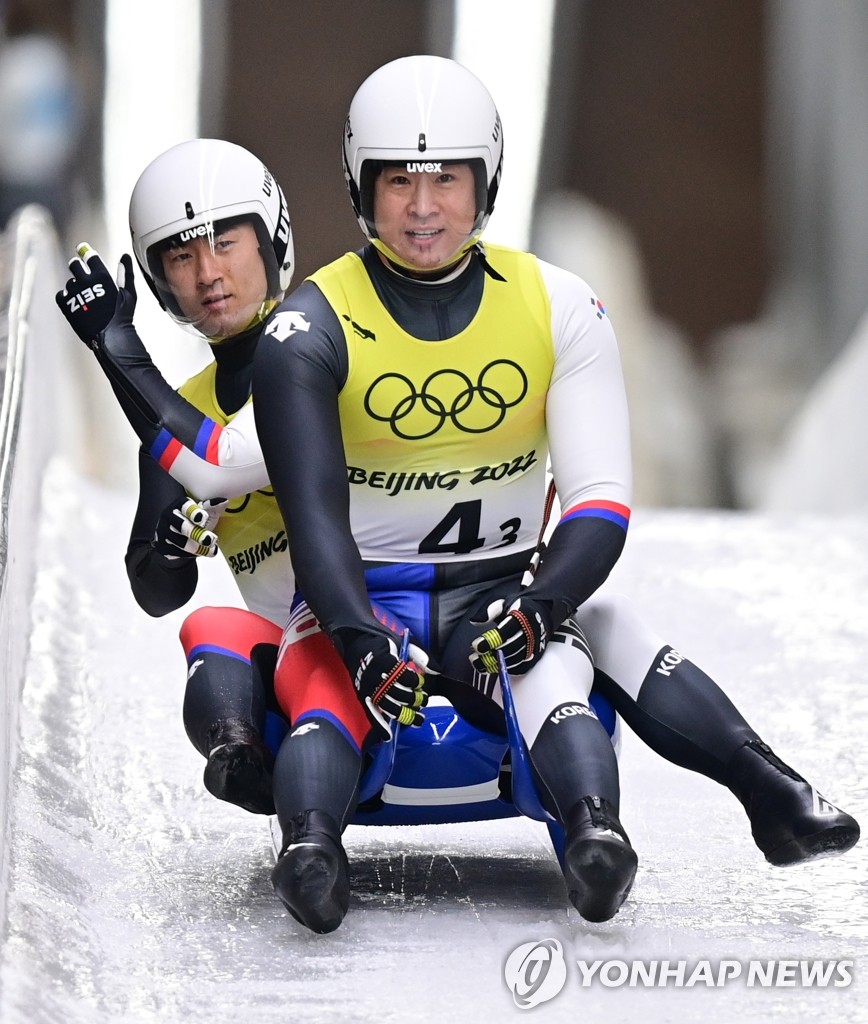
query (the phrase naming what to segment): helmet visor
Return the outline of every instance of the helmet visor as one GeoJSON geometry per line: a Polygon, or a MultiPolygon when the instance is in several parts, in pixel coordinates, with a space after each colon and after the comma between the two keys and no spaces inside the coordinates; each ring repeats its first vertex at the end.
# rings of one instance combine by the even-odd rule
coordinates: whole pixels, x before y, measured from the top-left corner
{"type": "Polygon", "coordinates": [[[273,250],[267,238],[263,239],[265,229],[259,217],[243,216],[215,221],[207,220],[151,245],[147,251],[148,269],[153,278],[154,285],[169,313],[177,322],[212,341],[219,341],[237,335],[263,319],[280,298],[269,285],[275,270],[267,265],[268,257],[274,262],[273,250]]]}
{"type": "Polygon", "coordinates": [[[477,240],[485,219],[486,201],[485,167],[482,160],[444,161],[419,159],[399,162],[366,161],[362,169],[362,210],[374,243],[390,260],[416,273],[436,271],[454,264],[477,240]]]}

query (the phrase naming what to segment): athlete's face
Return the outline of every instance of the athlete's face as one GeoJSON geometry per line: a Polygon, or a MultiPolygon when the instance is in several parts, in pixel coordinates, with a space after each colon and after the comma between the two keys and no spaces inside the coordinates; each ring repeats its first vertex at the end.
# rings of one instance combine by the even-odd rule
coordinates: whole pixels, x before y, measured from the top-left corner
{"type": "Polygon", "coordinates": [[[421,273],[448,265],[466,242],[472,231],[476,215],[474,174],[469,164],[450,164],[433,171],[409,171],[405,165],[386,166],[377,177],[374,184],[374,210],[376,229],[380,240],[404,263],[421,273]]]}
{"type": "Polygon", "coordinates": [[[267,280],[255,229],[249,222],[235,224],[210,238],[206,236],[197,237],[182,245],[169,247],[161,256],[165,279],[186,318],[203,334],[210,339],[225,339],[242,331],[252,320],[259,310],[267,295],[267,280]]]}

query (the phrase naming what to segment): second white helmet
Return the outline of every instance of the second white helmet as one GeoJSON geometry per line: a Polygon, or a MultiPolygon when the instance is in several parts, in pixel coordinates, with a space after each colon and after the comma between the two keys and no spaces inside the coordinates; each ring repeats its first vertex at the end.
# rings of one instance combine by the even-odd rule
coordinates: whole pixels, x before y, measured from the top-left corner
{"type": "Polygon", "coordinates": [[[381,67],[364,81],[353,97],[344,129],[343,146],[344,172],[354,211],[367,238],[394,258],[378,237],[373,205],[374,181],[384,165],[403,163],[423,170],[426,164],[467,163],[473,168],[476,189],[476,213],[471,230],[461,250],[467,251],[481,235],[493,210],[502,168],[503,130],[495,104],[485,85],[463,65],[447,58],[425,55],[402,57],[381,67]]]}
{"type": "Polygon", "coordinates": [[[270,308],[283,297],[290,284],[294,267],[294,252],[291,225],[285,197],[273,176],[261,160],[242,147],[224,140],[195,139],[174,146],[154,159],[141,174],[130,197],[129,220],[134,254],[151,288],[163,308],[180,323],[189,325],[164,278],[160,254],[168,244],[182,242],[198,236],[213,238],[222,223],[241,220],[249,221],[255,228],[266,273],[267,291],[262,298],[263,306],[270,308]]]}

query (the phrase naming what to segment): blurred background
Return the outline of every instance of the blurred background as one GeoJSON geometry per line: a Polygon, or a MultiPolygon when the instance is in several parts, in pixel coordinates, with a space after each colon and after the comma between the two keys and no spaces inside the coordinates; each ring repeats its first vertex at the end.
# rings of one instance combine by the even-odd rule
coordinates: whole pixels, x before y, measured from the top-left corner
{"type": "MultiPolygon", "coordinates": [[[[486,238],[526,248],[583,276],[602,297],[618,336],[631,404],[636,468],[635,504],[864,514],[868,509],[868,324],[863,321],[868,305],[868,5],[862,0],[562,0],[172,0],[0,0],[0,227],[24,203],[38,202],[52,212],[64,255],[85,237],[113,264],[129,246],[126,218],[130,190],[143,167],[167,146],[198,135],[224,137],[253,150],[270,167],[288,195],[298,261],[296,280],[363,241],[346,195],[339,153],[340,135],[350,98],[367,73],[396,56],[427,51],[457,58],[484,79],[500,108],[505,134],[504,180],[486,238]]],[[[93,474],[124,487],[134,473],[136,442],[115,411],[109,389],[83,351],[76,354],[73,386],[87,393],[85,426],[93,474]]],[[[141,288],[138,325],[159,366],[176,385],[206,360],[207,348],[176,329],[141,288]]]]}

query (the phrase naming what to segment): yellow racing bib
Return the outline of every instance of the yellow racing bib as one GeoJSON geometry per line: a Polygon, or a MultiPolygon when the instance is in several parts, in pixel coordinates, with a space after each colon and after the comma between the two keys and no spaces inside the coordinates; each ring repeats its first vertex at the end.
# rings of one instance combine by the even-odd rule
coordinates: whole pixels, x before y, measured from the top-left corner
{"type": "Polygon", "coordinates": [[[547,447],[545,407],[554,358],[549,299],[534,256],[506,248],[487,247],[487,254],[506,282],[486,278],[479,310],[465,330],[447,340],[423,341],[407,333],[382,305],[358,255],[348,254],[312,276],[343,325],[348,355],[348,375],[339,403],[350,488],[352,528],[364,558],[391,561],[436,561],[458,556],[503,554],[505,546],[534,547],[543,508],[547,447]]]}

